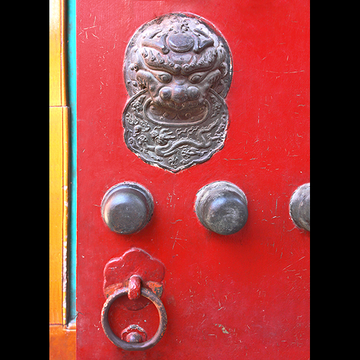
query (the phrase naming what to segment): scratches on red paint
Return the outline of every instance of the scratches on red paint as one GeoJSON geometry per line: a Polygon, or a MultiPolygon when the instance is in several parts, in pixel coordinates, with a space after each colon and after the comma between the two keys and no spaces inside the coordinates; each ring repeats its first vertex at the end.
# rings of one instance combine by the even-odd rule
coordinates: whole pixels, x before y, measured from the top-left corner
{"type": "Polygon", "coordinates": [[[305,70],[301,70],[285,71],[276,71],[261,69],[255,69],[253,70],[262,71],[267,73],[282,74],[296,74],[305,72],[305,70]]]}
{"type": "Polygon", "coordinates": [[[180,221],[184,221],[182,219],[178,219],[173,222],[170,222],[170,224],[174,224],[180,221]]]}
{"type": "MultiPolygon", "coordinates": [[[[292,263],[281,270],[283,270],[284,271],[290,267],[291,266],[305,258],[306,256],[305,255],[303,256],[299,259],[293,263],[292,263]]],[[[291,270],[286,270],[289,271],[291,270]]]]}
{"type": "Polygon", "coordinates": [[[177,241],[177,240],[182,241],[187,241],[187,239],[183,239],[179,237],[178,238],[179,232],[179,230],[178,230],[175,236],[176,237],[172,237],[172,236],[169,238],[174,240],[174,242],[172,248],[173,250],[175,246],[175,244],[177,244],[184,249],[186,248],[177,241]]]}

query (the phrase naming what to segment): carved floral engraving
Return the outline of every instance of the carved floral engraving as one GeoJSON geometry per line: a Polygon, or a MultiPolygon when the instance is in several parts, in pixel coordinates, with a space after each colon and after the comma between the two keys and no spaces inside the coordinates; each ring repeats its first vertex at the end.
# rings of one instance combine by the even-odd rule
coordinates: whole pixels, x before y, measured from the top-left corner
{"type": "Polygon", "coordinates": [[[135,32],[127,47],[124,65],[124,74],[127,91],[131,97],[124,110],[123,117],[124,134],[126,145],[145,162],[176,172],[207,160],[217,151],[223,147],[226,135],[228,120],[228,110],[224,99],[229,89],[232,76],[231,55],[226,41],[213,27],[197,16],[189,14],[169,14],[153,20],[145,24],[135,32]]]}

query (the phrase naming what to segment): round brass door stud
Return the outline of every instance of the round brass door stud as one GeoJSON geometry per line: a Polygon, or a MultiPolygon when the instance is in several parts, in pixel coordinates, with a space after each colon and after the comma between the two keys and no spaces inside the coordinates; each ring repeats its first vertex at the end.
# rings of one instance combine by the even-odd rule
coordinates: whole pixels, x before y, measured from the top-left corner
{"type": "Polygon", "coordinates": [[[104,196],[101,205],[101,211],[102,217],[106,225],[113,231],[120,234],[131,234],[139,231],[146,226],[150,220],[153,213],[154,205],[153,198],[149,191],[139,184],[131,182],[125,182],[116,185],[109,189],[104,196]]]}
{"type": "Polygon", "coordinates": [[[310,183],[306,183],[298,187],[293,194],[290,200],[289,210],[290,216],[292,220],[297,227],[305,230],[310,231],[310,183]]]}
{"type": "Polygon", "coordinates": [[[234,184],[224,181],[216,181],[205,186],[197,193],[195,205],[195,212],[202,225],[208,229],[222,235],[228,235],[233,234],[242,229],[246,222],[248,217],[247,200],[244,192],[234,184]]]}

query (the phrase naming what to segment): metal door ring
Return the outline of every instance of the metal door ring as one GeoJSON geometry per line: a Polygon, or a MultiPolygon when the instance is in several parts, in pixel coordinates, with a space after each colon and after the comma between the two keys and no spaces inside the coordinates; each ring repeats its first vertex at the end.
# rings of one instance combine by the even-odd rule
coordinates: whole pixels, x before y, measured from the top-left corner
{"type": "Polygon", "coordinates": [[[112,330],[109,323],[108,318],[108,313],[111,306],[115,300],[123,296],[128,294],[128,288],[124,287],[116,291],[108,297],[103,306],[101,314],[101,321],[103,329],[105,334],[112,343],[118,347],[120,347],[125,350],[133,351],[138,350],[146,350],[151,348],[158,343],[164,334],[166,329],[167,321],[167,316],[164,305],[160,299],[150,290],[143,287],[141,289],[141,295],[146,298],[150,300],[154,304],[158,311],[159,315],[159,326],[155,334],[151,339],[144,342],[138,343],[129,343],[120,339],[112,330]]]}

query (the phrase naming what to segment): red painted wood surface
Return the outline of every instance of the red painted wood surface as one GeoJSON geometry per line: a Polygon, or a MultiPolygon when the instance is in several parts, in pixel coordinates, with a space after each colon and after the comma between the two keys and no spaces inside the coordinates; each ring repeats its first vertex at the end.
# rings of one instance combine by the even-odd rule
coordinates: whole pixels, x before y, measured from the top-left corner
{"type": "MultiPolygon", "coordinates": [[[[163,1],[77,0],[78,125],[78,234],[77,259],[77,359],[204,359],[301,360],[309,358],[309,233],[296,229],[289,216],[289,200],[296,187],[310,181],[309,168],[309,2],[301,0],[194,1],[178,0],[163,1]],[[234,73],[231,87],[226,99],[229,110],[229,128],[224,148],[206,162],[175,174],[146,164],[127,148],[123,139],[122,112],[128,98],[123,79],[122,67],[126,45],[137,28],[147,21],[168,12],[193,12],[212,22],[224,35],[232,52],[234,73]],[[104,265],[112,258],[120,256],[131,247],[142,248],[166,266],[162,299],[168,315],[168,328],[163,338],[155,347],[145,352],[127,352],[114,346],[103,333],[100,321],[101,309],[105,300],[102,289],[104,265]],[[217,180],[234,182],[247,194],[249,215],[247,225],[235,235],[221,236],[206,230],[196,218],[194,207],[196,193],[202,186],[217,180]],[[154,216],[148,226],[134,235],[121,235],[111,232],[101,219],[100,208],[101,199],[109,188],[122,181],[135,181],[149,189],[155,200],[154,216]]],[[[128,311],[115,306],[110,313],[112,326],[119,333],[130,324],[137,324],[145,329],[149,339],[159,326],[156,308],[150,305],[139,311],[128,311]]]]}

